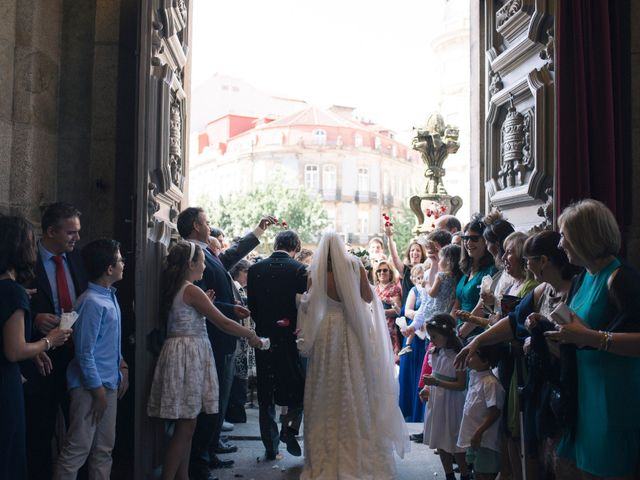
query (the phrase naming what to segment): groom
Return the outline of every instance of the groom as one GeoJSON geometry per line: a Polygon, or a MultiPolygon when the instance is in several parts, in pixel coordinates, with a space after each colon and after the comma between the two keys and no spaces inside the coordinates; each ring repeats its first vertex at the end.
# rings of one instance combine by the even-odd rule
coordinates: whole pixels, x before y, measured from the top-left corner
{"type": "Polygon", "coordinates": [[[302,408],[304,392],[304,368],[297,349],[295,332],[297,319],[296,294],[305,292],[307,288],[306,266],[292,258],[301,248],[300,240],[295,232],[286,230],[277,234],[274,243],[274,252],[270,257],[255,264],[249,269],[247,284],[248,305],[256,326],[256,333],[261,337],[269,337],[272,347],[268,350],[256,350],[257,384],[257,392],[259,405],[259,423],[262,440],[266,450],[265,460],[275,460],[278,450],[279,441],[284,442],[289,453],[295,456],[301,456],[301,449],[296,439],[302,418],[302,408]],[[280,418],[283,424],[279,435],[275,418],[275,404],[288,407],[288,413],[280,418]]]}

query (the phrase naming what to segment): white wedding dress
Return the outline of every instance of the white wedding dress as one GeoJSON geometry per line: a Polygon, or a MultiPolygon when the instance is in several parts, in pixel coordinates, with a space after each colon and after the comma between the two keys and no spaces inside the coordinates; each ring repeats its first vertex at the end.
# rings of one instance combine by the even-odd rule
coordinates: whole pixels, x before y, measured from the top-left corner
{"type": "Polygon", "coordinates": [[[311,268],[312,288],[302,299],[297,323],[301,331],[300,350],[308,359],[304,401],[304,443],[305,465],[300,480],[366,480],[384,480],[396,478],[394,450],[402,457],[408,448],[408,433],[398,405],[398,383],[393,377],[393,355],[381,305],[374,294],[373,307],[361,300],[359,286],[359,260],[348,255],[340,238],[334,234],[326,234],[320,243],[311,268]],[[326,266],[329,249],[334,278],[341,302],[331,299],[326,292],[326,266]]]}

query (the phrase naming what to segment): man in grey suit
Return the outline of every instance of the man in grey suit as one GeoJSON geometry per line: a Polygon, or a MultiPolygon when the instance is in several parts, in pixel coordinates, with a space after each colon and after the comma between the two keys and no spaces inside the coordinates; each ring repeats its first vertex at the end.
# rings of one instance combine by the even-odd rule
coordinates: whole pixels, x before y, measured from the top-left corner
{"type": "Polygon", "coordinates": [[[301,456],[301,450],[295,438],[298,432],[302,417],[305,372],[302,360],[297,350],[295,330],[297,319],[296,294],[307,290],[307,266],[293,259],[301,247],[299,238],[295,232],[287,230],[277,234],[274,243],[274,251],[272,255],[249,268],[247,286],[248,302],[256,328],[256,334],[271,339],[271,347],[268,351],[256,350],[257,384],[261,438],[265,447],[265,460],[275,460],[278,453],[279,441],[284,442],[289,453],[295,456],[301,456]],[[275,404],[288,406],[288,413],[283,416],[280,435],[275,420],[275,404]]]}

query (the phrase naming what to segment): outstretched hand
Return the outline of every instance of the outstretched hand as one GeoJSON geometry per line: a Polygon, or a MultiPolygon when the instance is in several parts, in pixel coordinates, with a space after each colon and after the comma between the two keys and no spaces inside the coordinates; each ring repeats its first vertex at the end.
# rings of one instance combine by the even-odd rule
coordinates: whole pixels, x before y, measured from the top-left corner
{"type": "Polygon", "coordinates": [[[544,333],[545,337],[550,340],[564,344],[574,344],[580,347],[585,346],[588,342],[587,336],[592,331],[577,314],[572,311],[571,314],[571,322],[564,325],[556,325],[556,331],[549,331],[544,333]]]}
{"type": "Polygon", "coordinates": [[[474,339],[461,350],[456,356],[454,363],[455,368],[459,370],[466,368],[468,362],[468,358],[473,355],[476,351],[478,347],[477,343],[474,339]]]}
{"type": "Polygon", "coordinates": [[[267,215],[260,220],[259,225],[258,225],[260,229],[265,230],[271,225],[277,224],[278,223],[277,219],[273,216],[269,215],[267,215]]]}

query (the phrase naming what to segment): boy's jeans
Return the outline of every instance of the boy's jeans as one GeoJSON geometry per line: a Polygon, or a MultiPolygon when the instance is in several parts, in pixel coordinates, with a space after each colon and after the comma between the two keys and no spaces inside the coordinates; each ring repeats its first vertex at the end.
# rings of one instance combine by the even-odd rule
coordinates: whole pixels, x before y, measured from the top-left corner
{"type": "Polygon", "coordinates": [[[92,397],[89,391],[82,388],[75,388],[70,391],[70,424],[61,454],[57,460],[54,475],[54,480],[75,480],[78,471],[89,457],[89,480],[109,480],[112,464],[112,452],[115,440],[117,405],[117,391],[106,389],[107,407],[101,420],[97,425],[93,425],[91,411],[92,397]]]}

